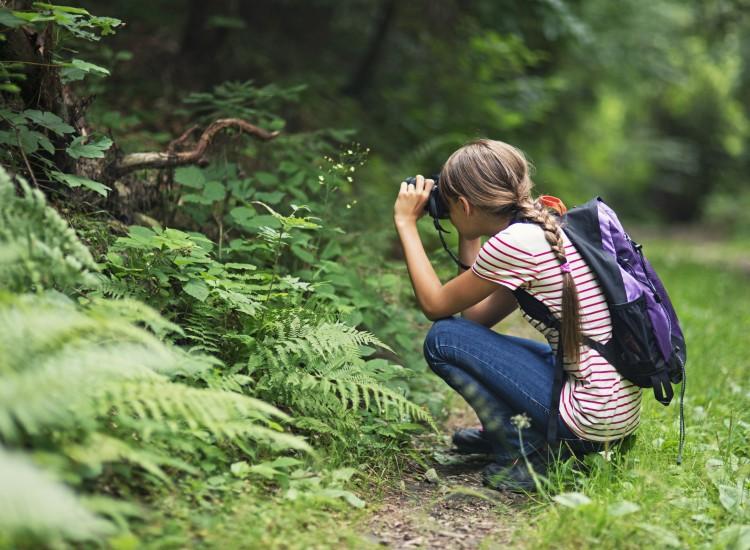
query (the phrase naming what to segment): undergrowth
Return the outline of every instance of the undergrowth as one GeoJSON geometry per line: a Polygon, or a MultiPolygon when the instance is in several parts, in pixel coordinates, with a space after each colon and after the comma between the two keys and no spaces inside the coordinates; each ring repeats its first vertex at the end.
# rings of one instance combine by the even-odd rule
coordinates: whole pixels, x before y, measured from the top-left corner
{"type": "MultiPolygon", "coordinates": [[[[371,268],[373,251],[345,254],[347,239],[358,239],[325,217],[342,222],[357,199],[344,195],[365,155],[356,144],[337,150],[326,136],[311,134],[279,139],[275,149],[264,150],[266,165],[249,174],[226,157],[204,168],[184,167],[174,173],[174,200],[180,209],[157,218],[144,216],[150,226],[129,226],[125,235],[114,235],[85,213],[70,212],[90,250],[36,189],[0,171],[0,375],[0,459],[5,490],[0,497],[1,546],[94,541],[126,546],[138,540],[148,544],[156,520],[183,526],[190,533],[191,524],[174,517],[166,503],[177,497],[181,510],[199,510],[226,497],[227,514],[256,509],[246,498],[268,496],[276,507],[257,504],[259,514],[275,509],[301,514],[302,506],[321,511],[364,507],[365,501],[356,493],[378,478],[388,477],[411,450],[411,434],[436,427],[430,411],[438,402],[427,392],[411,392],[421,384],[412,367],[419,351],[411,334],[413,318],[399,311],[408,288],[400,281],[371,268]],[[382,331],[392,346],[374,334],[382,331]],[[36,507],[47,498],[50,506],[36,507]]],[[[244,95],[236,104],[253,101],[253,86],[225,88],[224,92],[244,95]]],[[[203,94],[200,108],[209,114],[212,94],[203,94]]]]}

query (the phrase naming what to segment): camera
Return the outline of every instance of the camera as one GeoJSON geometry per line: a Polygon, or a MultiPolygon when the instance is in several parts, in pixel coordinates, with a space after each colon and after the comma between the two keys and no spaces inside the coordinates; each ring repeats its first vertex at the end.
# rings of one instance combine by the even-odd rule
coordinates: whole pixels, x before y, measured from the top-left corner
{"type": "MultiPolygon", "coordinates": [[[[439,174],[437,174],[425,179],[430,179],[434,180],[434,184],[431,190],[429,198],[424,210],[434,219],[449,219],[449,210],[448,206],[442,198],[439,192],[439,174]]],[[[404,179],[408,184],[416,184],[416,177],[412,176],[404,179]]]]}
{"type": "MultiPolygon", "coordinates": [[[[469,269],[469,266],[461,262],[457,256],[451,251],[444,239],[443,233],[449,232],[441,226],[439,220],[442,219],[449,219],[449,208],[447,204],[441,196],[439,190],[439,173],[429,178],[425,178],[434,180],[434,184],[430,192],[429,198],[425,207],[426,212],[433,218],[433,222],[441,241],[443,247],[456,264],[463,269],[469,269]]],[[[404,179],[408,184],[416,184],[416,177],[412,176],[404,179]]]]}

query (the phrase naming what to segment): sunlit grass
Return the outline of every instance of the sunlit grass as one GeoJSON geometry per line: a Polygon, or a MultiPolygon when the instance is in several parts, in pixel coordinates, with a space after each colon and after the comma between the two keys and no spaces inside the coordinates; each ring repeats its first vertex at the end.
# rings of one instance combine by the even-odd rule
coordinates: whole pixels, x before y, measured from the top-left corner
{"type": "Polygon", "coordinates": [[[561,465],[550,474],[552,489],[549,494],[535,497],[539,507],[531,507],[529,524],[518,531],[513,539],[516,545],[531,548],[572,548],[594,545],[601,548],[660,548],[671,547],[750,548],[750,509],[748,481],[750,470],[750,385],[748,381],[750,309],[750,279],[744,266],[749,254],[741,255],[733,245],[731,259],[717,266],[713,259],[720,254],[719,244],[705,251],[694,245],[654,241],[645,247],[670,293],[685,333],[688,351],[686,409],[687,437],[683,465],[676,465],[679,432],[677,396],[670,407],[664,408],[651,398],[645,400],[641,426],[630,450],[613,453],[609,461],[597,454],[589,457],[584,468],[575,468],[570,463],[561,465]],[[580,493],[586,497],[571,501],[550,500],[551,495],[568,492],[580,493]]]}

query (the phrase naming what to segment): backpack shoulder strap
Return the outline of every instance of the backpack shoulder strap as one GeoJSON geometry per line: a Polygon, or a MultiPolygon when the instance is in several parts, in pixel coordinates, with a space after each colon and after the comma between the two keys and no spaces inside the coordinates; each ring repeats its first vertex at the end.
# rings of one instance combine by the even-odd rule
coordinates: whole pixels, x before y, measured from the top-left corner
{"type": "MultiPolygon", "coordinates": [[[[555,328],[559,333],[561,330],[560,321],[552,314],[548,307],[521,288],[514,290],[514,294],[522,310],[533,319],[542,322],[545,326],[555,328]]],[[[613,365],[612,349],[607,345],[596,341],[585,335],[582,338],[583,343],[596,351],[613,365]]]]}
{"type": "MultiPolygon", "coordinates": [[[[561,336],[558,342],[554,375],[550,398],[550,417],[547,429],[547,440],[550,445],[557,441],[557,436],[560,395],[564,381],[564,351],[561,336]]],[[[554,328],[561,334],[561,325],[559,320],[551,313],[550,309],[523,289],[519,288],[513,292],[522,310],[533,319],[542,322],[545,326],[554,328]]],[[[582,341],[589,347],[595,350],[611,364],[614,364],[613,349],[592,339],[587,336],[583,336],[582,341]]]]}

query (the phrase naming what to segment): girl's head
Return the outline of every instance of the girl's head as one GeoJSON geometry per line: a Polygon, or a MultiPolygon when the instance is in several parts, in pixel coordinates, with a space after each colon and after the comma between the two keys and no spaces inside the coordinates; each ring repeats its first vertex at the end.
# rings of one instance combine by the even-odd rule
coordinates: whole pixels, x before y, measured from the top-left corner
{"type": "MultiPolygon", "coordinates": [[[[530,176],[530,167],[522,151],[504,142],[486,139],[477,139],[462,146],[447,159],[440,173],[439,191],[451,210],[451,218],[461,232],[473,238],[472,221],[489,217],[502,224],[509,223],[516,215],[539,225],[542,229],[545,237],[560,264],[567,263],[562,235],[558,221],[540,202],[533,199],[531,193],[534,184],[530,176]]],[[[569,272],[563,272],[563,315],[562,338],[566,356],[574,361],[578,361],[581,338],[579,304],[573,278],[569,272]]]]}
{"type": "Polygon", "coordinates": [[[492,216],[500,218],[510,218],[517,212],[520,204],[530,201],[530,195],[533,183],[530,177],[528,161],[520,150],[504,142],[486,139],[478,139],[466,144],[454,152],[445,163],[440,174],[440,194],[447,203],[454,204],[462,197],[474,208],[492,216]]]}

